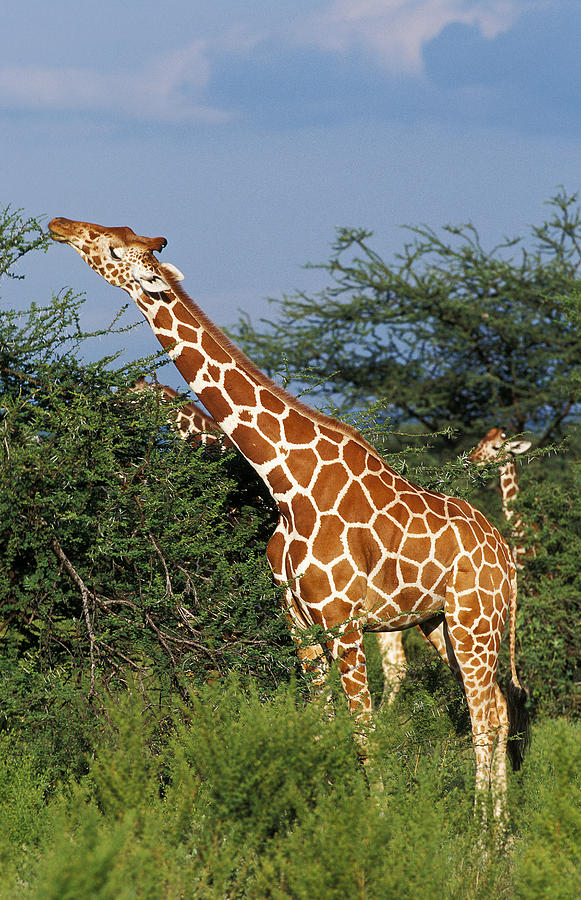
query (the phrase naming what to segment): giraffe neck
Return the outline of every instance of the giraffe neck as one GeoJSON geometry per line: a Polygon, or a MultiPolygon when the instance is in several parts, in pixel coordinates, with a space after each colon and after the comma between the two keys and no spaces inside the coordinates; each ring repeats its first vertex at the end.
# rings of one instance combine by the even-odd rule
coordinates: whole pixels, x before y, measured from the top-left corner
{"type": "Polygon", "coordinates": [[[510,461],[501,466],[499,472],[503,511],[505,517],[508,522],[512,522],[517,515],[512,507],[513,502],[517,497],[519,492],[516,465],[511,459],[510,461]]]}
{"type": "Polygon", "coordinates": [[[270,380],[240,351],[183,290],[177,282],[168,278],[172,288],[160,295],[147,295],[141,291],[132,297],[147,319],[158,339],[182,375],[221,429],[239,449],[265,483],[279,506],[293,493],[309,485],[324,451],[321,444],[336,445],[326,452],[337,458],[339,452],[338,445],[351,441],[368,451],[375,452],[355,430],[307,407],[270,380]]]}
{"type": "Polygon", "coordinates": [[[506,521],[511,525],[513,556],[518,566],[522,567],[522,558],[526,553],[526,549],[522,543],[525,533],[524,523],[519,513],[515,511],[512,505],[518,496],[519,490],[516,466],[512,460],[503,465],[500,469],[500,483],[503,511],[506,521]]]}

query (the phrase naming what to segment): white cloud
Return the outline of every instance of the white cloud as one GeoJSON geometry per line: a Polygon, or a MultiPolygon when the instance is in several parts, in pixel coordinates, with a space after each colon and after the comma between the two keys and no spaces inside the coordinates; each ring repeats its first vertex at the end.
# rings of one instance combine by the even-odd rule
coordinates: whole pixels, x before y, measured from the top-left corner
{"type": "Polygon", "coordinates": [[[203,93],[211,75],[204,41],[196,41],[183,48],[156,59],[139,71],[121,71],[106,73],[87,68],[66,68],[30,66],[12,66],[0,67],[0,106],[22,109],[100,112],[123,115],[129,118],[175,123],[198,120],[210,123],[224,121],[230,117],[228,113],[204,104],[203,93]]]}
{"type": "Polygon", "coordinates": [[[230,120],[234,114],[204,102],[212,70],[228,58],[251,57],[258,44],[268,45],[269,40],[309,46],[328,52],[344,53],[353,48],[363,48],[393,74],[420,75],[423,69],[422,54],[424,46],[452,22],[477,26],[485,37],[491,38],[511,28],[522,9],[536,6],[545,0],[332,0],[326,3],[317,0],[318,11],[299,14],[285,3],[277,16],[272,11],[268,19],[251,25],[248,17],[237,9],[230,24],[207,39],[199,39],[143,65],[141,69],[107,71],[94,68],[27,65],[0,65],[0,107],[14,109],[110,113],[115,116],[167,124],[198,121],[212,124],[230,120]]]}
{"type": "Polygon", "coordinates": [[[511,28],[523,8],[537,5],[536,0],[334,0],[324,11],[310,16],[295,28],[295,37],[299,42],[312,44],[328,51],[343,52],[353,47],[362,47],[371,51],[386,69],[394,74],[420,74],[423,68],[422,51],[425,45],[440,34],[447,25],[455,23],[477,26],[485,37],[491,38],[511,28]]]}

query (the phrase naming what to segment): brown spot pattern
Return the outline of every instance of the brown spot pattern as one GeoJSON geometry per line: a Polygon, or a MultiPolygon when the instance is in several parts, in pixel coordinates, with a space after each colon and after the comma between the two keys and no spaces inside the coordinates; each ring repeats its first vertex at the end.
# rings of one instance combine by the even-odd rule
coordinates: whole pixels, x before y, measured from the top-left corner
{"type": "Polygon", "coordinates": [[[355,480],[349,487],[340,502],[338,509],[340,516],[347,522],[369,522],[372,514],[372,508],[359,483],[355,480]]]}
{"type": "Polygon", "coordinates": [[[287,468],[298,485],[305,488],[310,484],[317,462],[317,457],[315,453],[311,448],[297,450],[290,455],[287,461],[287,468]]]}
{"type": "Polygon", "coordinates": [[[281,436],[280,421],[267,412],[260,412],[257,418],[257,426],[262,434],[263,434],[270,440],[276,443],[280,442],[281,436]]]}
{"type": "Polygon", "coordinates": [[[353,441],[349,441],[343,451],[343,457],[350,471],[357,477],[363,473],[366,467],[366,460],[368,453],[362,446],[353,441]]]}
{"type": "MultiPolygon", "coordinates": [[[[241,449],[246,458],[258,465],[262,465],[274,459],[276,454],[272,445],[267,441],[253,428],[247,425],[239,424],[232,432],[232,439],[241,449]]],[[[203,397],[201,398],[205,405],[208,406],[203,397]]]]}
{"type": "Polygon", "coordinates": [[[232,408],[224,396],[222,391],[218,387],[209,386],[199,392],[199,397],[203,404],[211,413],[218,423],[227,418],[233,412],[232,408]]]}
{"type": "Polygon", "coordinates": [[[340,492],[348,481],[348,476],[343,466],[339,463],[333,463],[324,466],[318,475],[315,483],[312,489],[312,497],[318,509],[324,511],[331,509],[334,505],[340,492]]]}
{"type": "Polygon", "coordinates": [[[286,407],[284,403],[269,390],[261,389],[259,400],[261,407],[270,412],[280,415],[285,411],[286,407]]]}
{"type": "Polygon", "coordinates": [[[295,529],[301,535],[308,537],[312,534],[317,518],[317,513],[313,504],[308,496],[298,493],[291,502],[291,506],[295,529]]]}
{"type": "Polygon", "coordinates": [[[256,400],[254,386],[246,377],[235,369],[228,369],[225,374],[224,379],[224,388],[231,402],[236,406],[250,406],[254,408],[256,405],[256,400]]]}
{"type": "Polygon", "coordinates": [[[307,444],[314,440],[316,432],[313,422],[304,415],[291,408],[283,421],[284,434],[286,439],[289,444],[294,445],[307,444]]]}
{"type": "Polygon", "coordinates": [[[204,352],[213,362],[223,364],[232,362],[232,358],[230,354],[215,341],[205,330],[202,334],[201,345],[204,352]]]}
{"type": "Polygon", "coordinates": [[[167,331],[171,330],[173,323],[173,319],[168,309],[162,306],[159,309],[154,319],[154,323],[156,327],[167,331]]]}

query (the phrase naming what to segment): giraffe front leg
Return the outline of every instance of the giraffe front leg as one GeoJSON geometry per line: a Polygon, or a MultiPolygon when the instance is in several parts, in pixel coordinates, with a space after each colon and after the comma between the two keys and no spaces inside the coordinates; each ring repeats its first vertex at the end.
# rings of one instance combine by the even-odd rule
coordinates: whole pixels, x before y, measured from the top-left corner
{"type": "Polygon", "coordinates": [[[298,615],[294,595],[285,578],[283,561],[287,547],[287,539],[283,525],[280,520],[276,529],[268,544],[266,553],[272,572],[275,583],[283,590],[283,610],[302,670],[310,680],[313,692],[317,695],[323,692],[329,672],[329,665],[323,648],[319,643],[311,644],[305,641],[304,636],[305,625],[298,615]]]}
{"type": "Polygon", "coordinates": [[[378,795],[384,788],[381,773],[373,762],[370,744],[369,735],[372,713],[372,707],[367,675],[367,670],[362,630],[351,622],[340,625],[336,636],[328,645],[332,655],[337,661],[342,687],[348,702],[349,710],[356,720],[354,736],[359,756],[365,767],[366,776],[370,790],[378,795]]]}
{"type": "Polygon", "coordinates": [[[297,616],[293,594],[289,588],[285,588],[284,595],[284,612],[292,639],[295,645],[300,665],[309,682],[311,691],[314,696],[320,696],[325,688],[329,673],[329,664],[323,647],[318,643],[310,643],[305,638],[304,627],[297,616]]]}
{"type": "Polygon", "coordinates": [[[339,626],[337,635],[328,644],[332,657],[337,660],[342,686],[348,702],[350,712],[354,714],[358,720],[367,720],[371,717],[372,708],[367,676],[367,671],[363,638],[363,634],[360,628],[349,621],[339,626]]]}
{"type": "Polygon", "coordinates": [[[297,653],[302,670],[309,679],[312,692],[317,696],[323,694],[329,673],[329,665],[323,647],[319,644],[313,644],[305,643],[301,630],[289,619],[291,635],[297,649],[297,653]]]}

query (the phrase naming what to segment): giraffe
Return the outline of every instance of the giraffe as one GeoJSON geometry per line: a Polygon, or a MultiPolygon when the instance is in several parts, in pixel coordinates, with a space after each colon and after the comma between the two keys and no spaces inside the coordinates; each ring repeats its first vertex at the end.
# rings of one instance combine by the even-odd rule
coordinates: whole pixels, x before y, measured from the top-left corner
{"type": "Polygon", "coordinates": [[[525,452],[531,448],[531,441],[517,440],[508,441],[506,434],[501,427],[492,427],[468,458],[481,466],[493,461],[502,462],[499,471],[503,514],[511,529],[512,545],[513,556],[517,569],[523,569],[524,560],[531,551],[523,543],[526,531],[521,516],[511,507],[518,495],[519,490],[516,466],[514,457],[525,452]]]}
{"type": "MultiPolygon", "coordinates": [[[[227,436],[222,432],[216,422],[196,404],[192,401],[172,411],[172,418],[181,437],[192,442],[194,446],[207,445],[219,445],[223,450],[234,446],[227,436]]],[[[401,631],[377,633],[377,640],[383,676],[383,693],[382,704],[390,705],[394,703],[405,674],[406,660],[401,631]]],[[[306,672],[311,675],[315,674],[315,687],[321,691],[328,671],[323,648],[318,644],[304,645],[295,629],[291,627],[291,633],[296,640],[299,658],[306,672]],[[318,664],[320,672],[312,671],[318,664]]],[[[169,386],[158,382],[150,383],[143,377],[139,377],[131,390],[138,392],[158,390],[163,400],[170,402],[175,401],[179,396],[178,392],[169,386]]]]}
{"type": "Polygon", "coordinates": [[[363,631],[392,632],[418,625],[461,680],[470,715],[475,764],[475,804],[485,824],[488,794],[492,794],[493,813],[501,825],[506,815],[506,749],[516,770],[520,767],[528,733],[525,692],[519,682],[515,666],[516,570],[509,546],[497,529],[470,503],[419,487],[396,473],[355,429],[304,405],[269,379],[236,347],[182,288],[182,272],[154,256],[168,244],[164,237],[146,238],[125,227],[108,227],[56,217],[48,224],[52,238],[73,247],[95,272],[130,295],[180,372],[218,424],[264,481],[278,508],[279,520],[266,551],[275,581],[284,589],[287,612],[297,630],[316,624],[326,629],[328,650],[338,665],[341,683],[351,711],[363,725],[372,715],[363,639],[363,631]],[[510,624],[510,677],[505,698],[496,681],[497,659],[506,615],[510,624]]]}
{"type": "MultiPolygon", "coordinates": [[[[224,449],[235,446],[220,429],[214,419],[210,416],[195,403],[191,401],[171,410],[171,417],[181,438],[189,441],[196,447],[203,445],[220,445],[224,449]]],[[[140,393],[146,391],[158,391],[163,402],[171,403],[177,400],[180,394],[168,385],[161,384],[157,381],[150,383],[142,376],[136,380],[131,390],[140,393]]]]}

